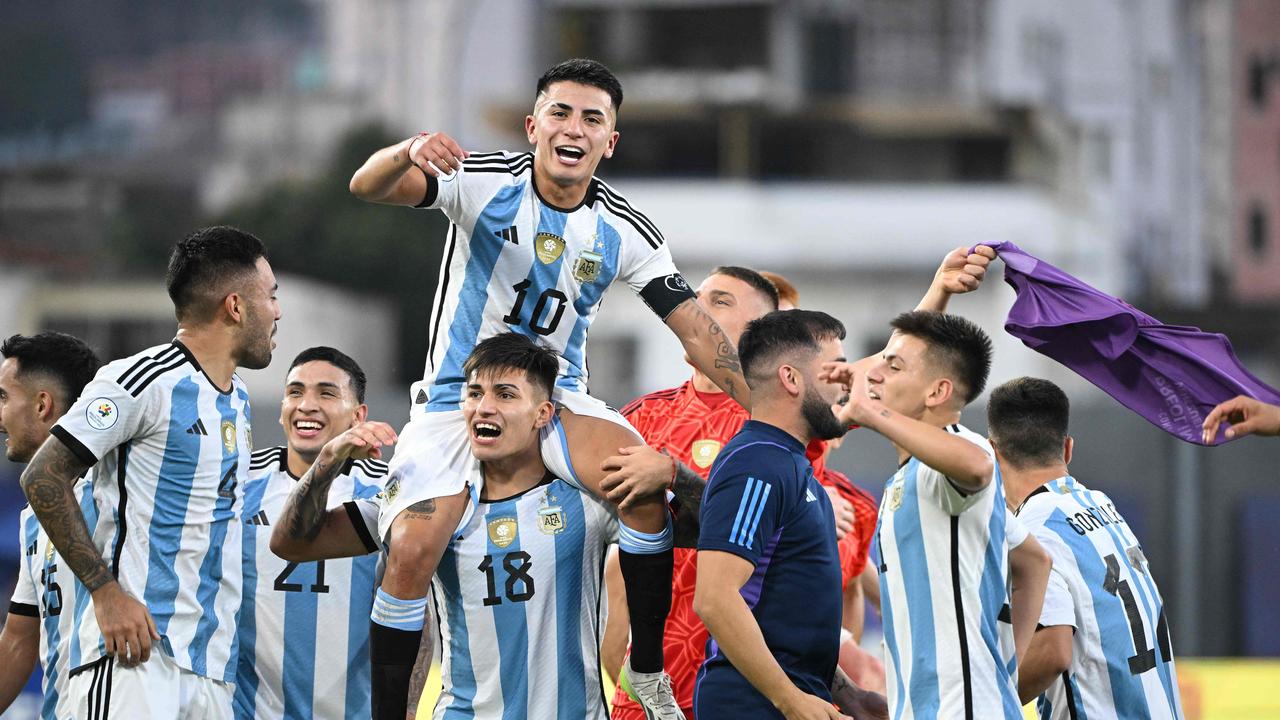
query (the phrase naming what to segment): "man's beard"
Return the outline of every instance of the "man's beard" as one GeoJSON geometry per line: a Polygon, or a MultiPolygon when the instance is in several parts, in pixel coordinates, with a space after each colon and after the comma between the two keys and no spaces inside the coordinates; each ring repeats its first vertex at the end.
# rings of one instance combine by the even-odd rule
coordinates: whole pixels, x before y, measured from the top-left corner
{"type": "Polygon", "coordinates": [[[848,429],[837,419],[831,408],[831,404],[826,402],[811,386],[806,391],[802,407],[802,415],[809,427],[811,436],[818,439],[827,440],[844,436],[848,429]]]}
{"type": "Polygon", "coordinates": [[[275,324],[267,327],[263,332],[257,333],[247,339],[241,353],[241,357],[238,364],[242,368],[254,370],[268,368],[272,355],[272,338],[275,324]]]}

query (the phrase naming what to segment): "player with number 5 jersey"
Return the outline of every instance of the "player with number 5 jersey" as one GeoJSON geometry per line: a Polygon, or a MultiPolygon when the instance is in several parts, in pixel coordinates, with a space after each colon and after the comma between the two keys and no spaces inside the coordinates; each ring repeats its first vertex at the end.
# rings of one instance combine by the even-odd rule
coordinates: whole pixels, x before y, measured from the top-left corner
{"type": "Polygon", "coordinates": [[[1018,517],[1052,557],[1053,565],[1038,628],[1019,670],[1019,693],[1025,703],[1038,696],[1039,717],[1045,720],[1105,719],[1134,720],[1179,720],[1183,717],[1169,628],[1163,600],[1137,537],[1106,494],[1083,485],[1067,472],[1074,444],[1068,433],[1069,401],[1060,388],[1046,380],[1025,377],[1009,381],[992,392],[988,407],[989,427],[1004,473],[1010,503],[1019,506],[1018,517]]]}

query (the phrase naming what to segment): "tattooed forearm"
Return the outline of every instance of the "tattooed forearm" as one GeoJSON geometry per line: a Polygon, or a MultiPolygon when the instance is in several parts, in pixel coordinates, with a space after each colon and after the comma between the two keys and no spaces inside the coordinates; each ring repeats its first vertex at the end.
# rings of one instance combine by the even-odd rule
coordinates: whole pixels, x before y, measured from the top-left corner
{"type": "Polygon", "coordinates": [[[327,512],[327,500],[330,487],[342,463],[325,457],[323,452],[298,482],[288,499],[282,512],[281,524],[285,526],[291,539],[314,541],[323,527],[327,512]]]}
{"type": "Polygon", "coordinates": [[[411,675],[408,694],[408,711],[405,720],[414,720],[431,666],[433,657],[433,635],[429,625],[423,629],[419,652],[411,675]]]}
{"type": "Polygon", "coordinates": [[[690,300],[681,305],[668,319],[668,323],[681,339],[689,356],[700,370],[727,394],[749,410],[749,389],[743,377],[740,360],[733,342],[727,337],[722,327],[696,301],[690,300]]]}
{"type": "Polygon", "coordinates": [[[691,548],[696,547],[700,529],[699,518],[701,502],[706,485],[706,480],[684,464],[677,462],[676,476],[673,483],[672,489],[678,504],[678,512],[674,525],[675,543],[677,547],[691,548]]]}
{"type": "Polygon", "coordinates": [[[94,591],[114,579],[100,552],[93,542],[80,507],[72,491],[75,482],[88,468],[59,439],[50,437],[40,448],[21,477],[21,486],[41,526],[45,529],[52,543],[67,564],[88,590],[94,591]]]}

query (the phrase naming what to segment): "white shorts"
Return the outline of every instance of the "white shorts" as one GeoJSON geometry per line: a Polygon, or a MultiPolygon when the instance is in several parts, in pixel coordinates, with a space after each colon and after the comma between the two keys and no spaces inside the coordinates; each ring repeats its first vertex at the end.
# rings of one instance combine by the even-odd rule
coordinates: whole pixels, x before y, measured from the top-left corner
{"type": "MultiPolygon", "coordinates": [[[[411,419],[401,432],[394,454],[389,463],[389,473],[383,494],[379,520],[379,537],[385,542],[393,521],[406,507],[424,500],[455,495],[469,487],[473,500],[478,500],[483,481],[478,462],[472,453],[462,410],[426,412],[416,407],[411,419]]],[[[541,454],[547,469],[554,475],[586,491],[574,473],[562,424],[557,417],[541,430],[541,454]]],[[[622,426],[635,434],[637,444],[642,443],[639,435],[623,416],[600,400],[585,393],[566,390],[557,386],[552,397],[555,404],[576,414],[603,419],[622,426]]],[[[475,504],[471,502],[458,527],[466,523],[475,504]]]]}
{"type": "MultiPolygon", "coordinates": [[[[102,720],[108,718],[126,718],[142,720],[230,720],[233,716],[234,684],[198,675],[178,665],[154,644],[152,654],[147,662],[134,667],[123,667],[114,658],[106,657],[89,665],[68,680],[66,708],[70,716],[84,720],[102,720]]],[[[59,718],[63,717],[60,701],[59,718]]]]}

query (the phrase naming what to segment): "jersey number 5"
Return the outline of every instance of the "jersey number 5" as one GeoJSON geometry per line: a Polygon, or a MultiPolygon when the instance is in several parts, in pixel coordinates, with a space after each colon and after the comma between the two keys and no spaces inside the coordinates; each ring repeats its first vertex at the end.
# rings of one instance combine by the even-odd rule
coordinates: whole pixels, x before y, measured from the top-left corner
{"type": "MultiPolygon", "coordinates": [[[[502,564],[507,573],[505,585],[505,595],[509,602],[524,602],[533,597],[535,590],[533,578],[529,574],[532,565],[530,555],[523,551],[512,551],[503,557],[502,564]],[[516,592],[517,584],[523,588],[516,592]]],[[[486,555],[477,568],[486,574],[487,588],[487,596],[483,601],[484,606],[493,606],[501,604],[502,600],[497,594],[495,574],[492,555],[486,555]]]]}
{"type": "MultiPolygon", "coordinates": [[[[1128,659],[1130,674],[1137,675],[1152,669],[1156,666],[1156,648],[1148,648],[1144,624],[1132,589],[1128,580],[1120,578],[1120,565],[1115,553],[1104,557],[1106,565],[1106,575],[1104,579],[1104,591],[1119,598],[1123,604],[1130,629],[1136,654],[1128,659]]],[[[1156,630],[1157,640],[1162,662],[1168,662],[1172,659],[1171,644],[1164,609],[1160,608],[1156,630]]]]}
{"type": "Polygon", "coordinates": [[[41,570],[41,582],[45,587],[43,602],[44,617],[59,616],[62,609],[62,591],[55,579],[57,564],[50,564],[41,570]]]}

